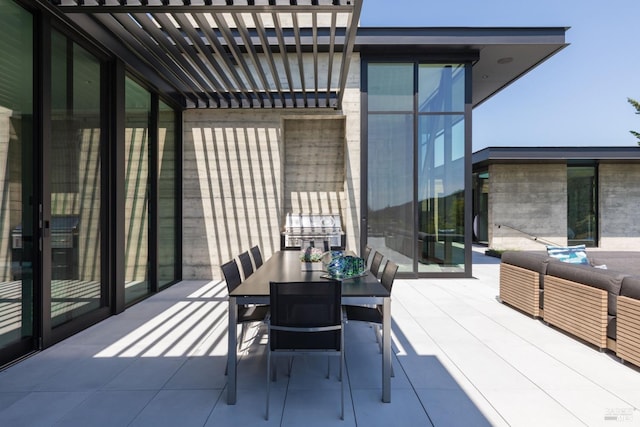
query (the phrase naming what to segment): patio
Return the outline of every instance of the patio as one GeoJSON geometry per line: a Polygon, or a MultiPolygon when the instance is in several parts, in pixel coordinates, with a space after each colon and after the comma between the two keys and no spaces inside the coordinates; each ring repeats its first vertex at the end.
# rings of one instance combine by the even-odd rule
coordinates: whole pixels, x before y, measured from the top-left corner
{"type": "Polygon", "coordinates": [[[0,419],[5,426],[218,426],[222,425],[341,426],[474,426],[478,425],[549,426],[640,426],[640,368],[622,364],[610,353],[604,353],[497,302],[499,260],[482,255],[483,248],[474,248],[474,279],[396,280],[393,292],[394,377],[390,404],[380,403],[380,355],[369,325],[351,322],[347,327],[347,384],[345,421],[339,419],[339,385],[335,361],[330,379],[325,379],[326,362],[325,358],[296,358],[290,378],[280,365],[278,380],[272,387],[270,421],[264,421],[265,378],[264,328],[250,329],[258,337],[242,354],[238,370],[238,403],[233,407],[226,404],[226,289],[223,282],[184,281],[0,373],[0,419]]]}

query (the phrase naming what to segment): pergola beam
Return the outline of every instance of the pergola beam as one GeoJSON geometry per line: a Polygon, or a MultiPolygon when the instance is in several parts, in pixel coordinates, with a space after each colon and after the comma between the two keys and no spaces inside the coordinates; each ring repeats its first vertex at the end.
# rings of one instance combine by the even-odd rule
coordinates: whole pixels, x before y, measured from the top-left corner
{"type": "Polygon", "coordinates": [[[185,108],[191,105],[208,108],[340,108],[355,42],[356,29],[363,0],[48,0],[50,7],[86,26],[88,20],[112,33],[121,43],[117,51],[128,51],[157,72],[157,77],[175,89],[185,100],[185,108]],[[318,66],[321,58],[326,61],[327,67],[318,66]],[[342,63],[337,62],[337,53],[342,53],[342,63]],[[324,72],[327,76],[325,87],[324,72]]]}

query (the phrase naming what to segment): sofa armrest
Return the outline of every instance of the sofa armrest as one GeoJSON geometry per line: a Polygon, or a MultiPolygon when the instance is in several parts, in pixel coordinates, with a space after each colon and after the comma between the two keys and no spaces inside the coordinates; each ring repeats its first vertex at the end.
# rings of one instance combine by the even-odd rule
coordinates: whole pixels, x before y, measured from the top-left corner
{"type": "Polygon", "coordinates": [[[554,276],[545,276],[544,313],[543,317],[546,322],[574,335],[602,349],[607,349],[607,325],[608,321],[607,304],[608,297],[607,291],[554,276]]]}
{"type": "Polygon", "coordinates": [[[539,317],[540,313],[540,288],[539,284],[541,275],[537,272],[513,265],[505,263],[500,263],[500,288],[499,292],[500,300],[534,317],[539,317]]]}
{"type": "Polygon", "coordinates": [[[631,297],[623,296],[619,296],[618,301],[617,331],[616,354],[623,360],[628,361],[640,367],[640,300],[631,297]]]}
{"type": "Polygon", "coordinates": [[[618,306],[617,327],[617,338],[616,353],[618,357],[640,367],[640,277],[636,276],[631,276],[624,279],[622,285],[620,295],[617,302],[618,306]]]}

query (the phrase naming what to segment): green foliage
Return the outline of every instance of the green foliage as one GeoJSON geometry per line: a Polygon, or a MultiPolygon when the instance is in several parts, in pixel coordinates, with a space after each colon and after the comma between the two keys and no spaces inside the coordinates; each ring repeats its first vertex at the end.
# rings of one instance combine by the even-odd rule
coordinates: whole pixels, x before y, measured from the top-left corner
{"type": "MultiPolygon", "coordinates": [[[[639,114],[640,116],[640,102],[630,98],[628,98],[628,102],[635,108],[636,112],[635,114],[639,114]]],[[[630,131],[631,134],[635,136],[638,140],[638,145],[640,145],[640,132],[632,131],[630,131]]]]}

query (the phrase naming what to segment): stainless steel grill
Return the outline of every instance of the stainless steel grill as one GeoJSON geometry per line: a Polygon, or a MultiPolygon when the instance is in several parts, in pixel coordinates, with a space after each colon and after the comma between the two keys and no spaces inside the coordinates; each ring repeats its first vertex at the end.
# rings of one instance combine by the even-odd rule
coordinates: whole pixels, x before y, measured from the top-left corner
{"type": "Polygon", "coordinates": [[[341,219],[339,214],[316,214],[294,213],[287,213],[285,222],[281,236],[281,245],[282,249],[300,248],[304,241],[314,241],[316,247],[331,249],[345,249],[345,235],[341,226],[341,219]]]}

